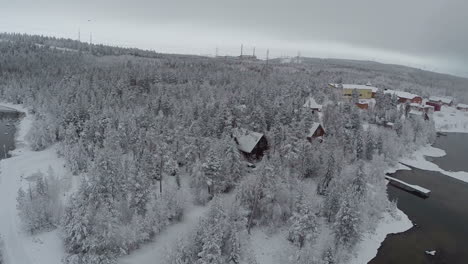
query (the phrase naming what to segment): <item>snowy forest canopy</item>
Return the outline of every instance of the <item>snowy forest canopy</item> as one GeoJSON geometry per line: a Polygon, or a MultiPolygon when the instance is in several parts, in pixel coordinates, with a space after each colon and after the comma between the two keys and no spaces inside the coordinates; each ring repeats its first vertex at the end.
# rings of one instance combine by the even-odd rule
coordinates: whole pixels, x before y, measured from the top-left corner
{"type": "Polygon", "coordinates": [[[383,171],[403,154],[434,140],[435,130],[432,120],[400,118],[408,113],[397,108],[397,99],[379,93],[375,109],[363,111],[341,98],[341,92],[328,88],[328,82],[371,83],[379,87],[416,92],[422,95],[432,94],[465,96],[468,80],[401,67],[391,66],[393,71],[369,64],[358,66],[342,65],[338,62],[306,60],[301,64],[256,61],[159,54],[155,52],[86,44],[75,41],[24,35],[0,34],[0,91],[2,99],[27,106],[37,117],[28,138],[34,150],[41,150],[56,144],[69,169],[80,178],[80,185],[70,199],[61,202],[54,174],[40,175],[28,191],[19,190],[18,207],[26,229],[32,233],[45,229],[61,228],[67,253],[66,264],[111,263],[155,237],[168,226],[183,219],[185,211],[193,204],[208,206],[208,212],[192,234],[181,240],[174,252],[168,252],[166,263],[256,263],[248,241],[252,229],[286,230],[284,234],[295,250],[288,261],[292,263],[345,263],[365,230],[372,230],[384,212],[393,213],[395,205],[388,201],[383,171]],[[254,169],[247,166],[232,137],[232,128],[243,128],[265,134],[270,147],[254,169]],[[321,122],[326,130],[324,141],[308,141],[306,137],[313,122],[321,122]],[[324,106],[321,115],[301,106],[310,95],[324,106]],[[379,125],[377,121],[383,119],[394,124],[394,130],[379,125]]]}

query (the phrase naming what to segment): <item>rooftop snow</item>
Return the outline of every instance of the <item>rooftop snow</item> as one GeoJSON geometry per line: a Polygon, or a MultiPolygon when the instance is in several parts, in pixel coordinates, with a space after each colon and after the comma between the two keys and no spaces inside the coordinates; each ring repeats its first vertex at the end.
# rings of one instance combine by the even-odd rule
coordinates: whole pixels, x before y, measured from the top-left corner
{"type": "Polygon", "coordinates": [[[457,103],[457,107],[462,108],[468,108],[468,105],[467,104],[463,104],[459,103],[458,105],[457,103]]]}
{"type": "Polygon", "coordinates": [[[312,137],[315,132],[319,127],[322,124],[315,122],[313,123],[308,135],[306,136],[308,137],[312,137]]]}
{"type": "Polygon", "coordinates": [[[322,105],[320,105],[316,102],[314,98],[310,97],[309,97],[303,106],[304,107],[314,109],[321,109],[322,107],[322,105]]]}
{"type": "Polygon", "coordinates": [[[447,104],[448,104],[452,103],[453,99],[448,97],[431,96],[429,98],[430,101],[437,102],[441,102],[447,104]]]}
{"type": "Polygon", "coordinates": [[[411,115],[415,115],[422,116],[422,112],[412,110],[408,113],[411,115]]]}
{"type": "Polygon", "coordinates": [[[249,131],[245,129],[235,129],[233,134],[236,139],[237,139],[238,149],[242,151],[250,154],[259,141],[263,136],[263,134],[257,132],[249,131]]]}
{"type": "Polygon", "coordinates": [[[384,92],[385,94],[389,94],[393,95],[394,93],[397,97],[401,98],[410,99],[414,99],[415,97],[419,97],[418,95],[407,92],[401,91],[389,90],[385,90],[384,92]]]}
{"type": "MultiPolygon", "coordinates": [[[[350,84],[342,84],[343,87],[341,88],[346,89],[369,89],[373,91],[371,92],[377,92],[379,88],[372,86],[368,85],[350,84]]],[[[334,86],[336,88],[340,87],[339,86],[339,84],[330,83],[329,85],[334,86]]]]}

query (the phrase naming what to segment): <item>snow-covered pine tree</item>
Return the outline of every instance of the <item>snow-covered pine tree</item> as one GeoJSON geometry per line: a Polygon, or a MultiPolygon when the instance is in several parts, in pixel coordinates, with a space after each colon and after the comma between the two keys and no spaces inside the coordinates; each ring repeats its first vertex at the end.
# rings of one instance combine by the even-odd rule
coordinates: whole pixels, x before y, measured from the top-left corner
{"type": "Polygon", "coordinates": [[[336,170],[336,166],[335,155],[333,151],[330,151],[327,162],[325,174],[320,183],[318,184],[317,189],[318,194],[323,195],[327,195],[327,190],[330,183],[335,176],[336,170]]]}
{"type": "Polygon", "coordinates": [[[318,225],[316,217],[311,206],[302,202],[301,201],[293,214],[289,220],[290,225],[289,226],[288,240],[292,242],[295,245],[301,248],[307,243],[312,243],[315,239],[317,235],[318,231],[317,227],[318,225]]]}
{"type": "Polygon", "coordinates": [[[227,145],[223,161],[223,172],[226,176],[225,190],[228,190],[235,186],[240,180],[244,173],[244,166],[242,162],[240,154],[236,144],[232,139],[228,138],[223,143],[227,145]]]}
{"type": "Polygon", "coordinates": [[[361,235],[360,224],[360,213],[357,202],[353,197],[349,197],[344,199],[337,214],[335,218],[335,222],[333,226],[333,230],[335,235],[337,246],[342,246],[348,249],[352,247],[359,240],[361,235]]]}
{"type": "Polygon", "coordinates": [[[203,163],[203,171],[206,178],[207,183],[209,190],[210,196],[224,191],[226,187],[225,176],[221,174],[222,164],[221,159],[217,152],[214,148],[211,148],[209,152],[205,163],[203,163]]]}

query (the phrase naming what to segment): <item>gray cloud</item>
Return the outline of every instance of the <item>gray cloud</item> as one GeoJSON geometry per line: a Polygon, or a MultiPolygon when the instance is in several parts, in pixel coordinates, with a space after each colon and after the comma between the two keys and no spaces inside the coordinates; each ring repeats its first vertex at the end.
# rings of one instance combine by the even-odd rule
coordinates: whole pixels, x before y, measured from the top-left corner
{"type": "Polygon", "coordinates": [[[74,37],[79,26],[84,32],[93,30],[97,41],[179,52],[189,52],[212,53],[216,45],[227,52],[234,52],[242,42],[262,48],[269,48],[278,54],[294,54],[299,50],[305,55],[328,57],[341,56],[358,59],[373,59],[458,73],[468,72],[468,4],[467,0],[395,0],[391,1],[369,0],[340,1],[336,0],[298,0],[294,1],[240,0],[235,1],[217,0],[183,0],[165,1],[135,0],[131,1],[111,0],[96,1],[86,0],[77,1],[57,0],[14,1],[0,0],[0,31],[18,30],[33,33],[44,32],[74,37]]]}

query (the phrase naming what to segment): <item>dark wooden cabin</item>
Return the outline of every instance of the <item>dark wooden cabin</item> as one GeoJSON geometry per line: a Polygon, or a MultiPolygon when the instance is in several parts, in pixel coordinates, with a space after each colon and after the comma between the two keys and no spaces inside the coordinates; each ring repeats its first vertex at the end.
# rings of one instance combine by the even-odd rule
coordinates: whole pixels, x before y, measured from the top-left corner
{"type": "Polygon", "coordinates": [[[237,129],[233,134],[236,143],[238,148],[248,160],[257,160],[262,158],[265,152],[269,147],[268,142],[266,138],[262,133],[254,132],[243,129],[237,129]]]}
{"type": "Polygon", "coordinates": [[[320,123],[315,123],[317,122],[313,123],[308,135],[307,134],[307,138],[310,142],[311,141],[316,138],[320,138],[324,136],[325,135],[325,131],[323,127],[320,123]]]}

